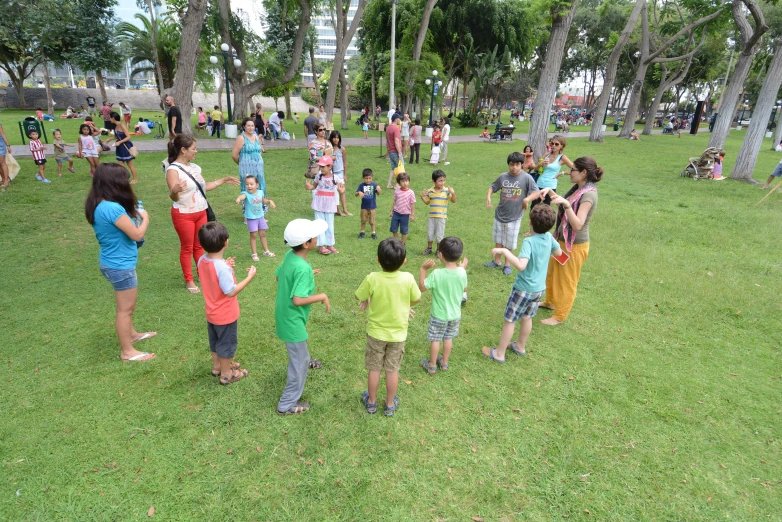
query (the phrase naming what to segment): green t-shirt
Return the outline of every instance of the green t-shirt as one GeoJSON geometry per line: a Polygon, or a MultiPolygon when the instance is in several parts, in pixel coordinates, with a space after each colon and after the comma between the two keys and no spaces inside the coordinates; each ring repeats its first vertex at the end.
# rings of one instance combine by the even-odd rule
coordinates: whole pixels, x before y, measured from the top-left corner
{"type": "Polygon", "coordinates": [[[544,234],[535,234],[529,237],[524,238],[519,255],[520,259],[524,258],[528,259],[528,263],[524,271],[518,272],[514,285],[515,290],[530,292],[540,292],[545,290],[546,286],[546,278],[550,255],[561,247],[551,234],[547,232],[544,234]]]}
{"type": "Polygon", "coordinates": [[[413,275],[407,272],[375,272],[368,274],[354,295],[361,301],[369,299],[369,306],[367,312],[367,334],[381,341],[394,342],[402,342],[406,340],[409,320],[409,314],[411,303],[420,300],[421,293],[413,275]]]}
{"type": "Polygon", "coordinates": [[[452,321],[461,318],[461,302],[465,288],[467,287],[467,274],[463,267],[458,267],[453,270],[445,268],[437,269],[427,276],[424,282],[425,287],[432,292],[432,306],[431,315],[437,319],[444,321],[452,321]]]}
{"type": "Polygon", "coordinates": [[[295,254],[293,250],[289,250],[285,255],[282,263],[275,269],[275,274],[278,278],[278,286],[275,309],[276,335],[283,341],[287,343],[296,343],[305,341],[308,337],[306,325],[310,310],[312,305],[300,306],[295,306],[291,300],[295,296],[305,298],[315,294],[315,285],[312,267],[308,261],[295,254]]]}

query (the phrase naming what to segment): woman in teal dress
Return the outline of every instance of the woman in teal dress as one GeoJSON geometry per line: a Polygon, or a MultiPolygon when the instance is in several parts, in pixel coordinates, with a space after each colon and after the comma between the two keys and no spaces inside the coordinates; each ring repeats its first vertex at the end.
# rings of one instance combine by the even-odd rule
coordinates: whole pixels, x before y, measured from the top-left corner
{"type": "Polygon", "coordinates": [[[266,186],[264,172],[264,161],[262,157],[263,148],[262,139],[255,132],[255,124],[253,119],[245,118],[242,123],[243,133],[237,137],[232,153],[232,158],[239,165],[240,184],[241,190],[245,191],[245,178],[249,175],[255,176],[258,180],[260,189],[266,195],[266,186]]]}

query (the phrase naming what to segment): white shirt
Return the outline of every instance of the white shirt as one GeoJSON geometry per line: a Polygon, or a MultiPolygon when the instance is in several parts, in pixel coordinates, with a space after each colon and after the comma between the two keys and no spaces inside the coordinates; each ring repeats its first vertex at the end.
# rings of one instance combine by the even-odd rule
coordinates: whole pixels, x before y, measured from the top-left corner
{"type": "Polygon", "coordinates": [[[281,128],[281,121],[279,116],[277,113],[273,113],[269,118],[269,123],[277,128],[281,128]]]}
{"type": "Polygon", "coordinates": [[[450,141],[449,140],[450,132],[451,129],[450,124],[446,124],[443,126],[442,133],[442,140],[446,142],[450,141]]]}
{"type": "Polygon", "coordinates": [[[142,121],[137,124],[138,126],[138,131],[145,135],[151,133],[151,130],[148,125],[145,121],[142,121]]]}
{"type": "Polygon", "coordinates": [[[389,123],[391,123],[393,115],[397,112],[396,111],[394,108],[392,108],[388,111],[387,115],[389,123]]]}
{"type": "Polygon", "coordinates": [[[179,181],[183,181],[187,184],[187,188],[179,193],[179,200],[173,203],[173,207],[178,209],[182,214],[199,212],[205,210],[208,205],[207,201],[202,195],[191,178],[176,166],[178,166],[185,170],[200,184],[202,189],[206,192],[205,181],[201,173],[201,169],[198,165],[191,163],[187,166],[174,162],[169,167],[167,172],[172,170],[177,173],[179,177],[179,181]]]}

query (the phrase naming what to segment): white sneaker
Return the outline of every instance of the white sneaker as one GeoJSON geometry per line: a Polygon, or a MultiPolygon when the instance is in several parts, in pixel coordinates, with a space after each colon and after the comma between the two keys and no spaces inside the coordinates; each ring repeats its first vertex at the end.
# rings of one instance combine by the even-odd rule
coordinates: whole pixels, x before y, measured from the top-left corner
{"type": "Polygon", "coordinates": [[[444,162],[444,165],[450,165],[450,162],[444,162]]]}

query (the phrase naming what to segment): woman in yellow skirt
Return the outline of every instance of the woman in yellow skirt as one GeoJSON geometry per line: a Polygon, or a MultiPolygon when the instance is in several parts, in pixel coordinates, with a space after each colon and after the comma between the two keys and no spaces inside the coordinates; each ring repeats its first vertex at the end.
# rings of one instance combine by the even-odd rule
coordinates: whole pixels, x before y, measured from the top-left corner
{"type": "MultiPolygon", "coordinates": [[[[551,257],[546,281],[546,300],[539,306],[554,310],[553,316],[540,322],[547,325],[558,325],[566,320],[575,301],[581,269],[589,254],[589,223],[597,206],[598,194],[596,185],[601,179],[604,172],[591,157],[580,157],[574,161],[574,166],[570,169],[569,174],[573,187],[563,196],[554,196],[551,203],[559,206],[555,232],[555,236],[561,247],[570,257],[563,265],[551,257]]],[[[544,199],[551,189],[545,189],[529,195],[524,202],[530,202],[537,198],[544,199]]]]}

